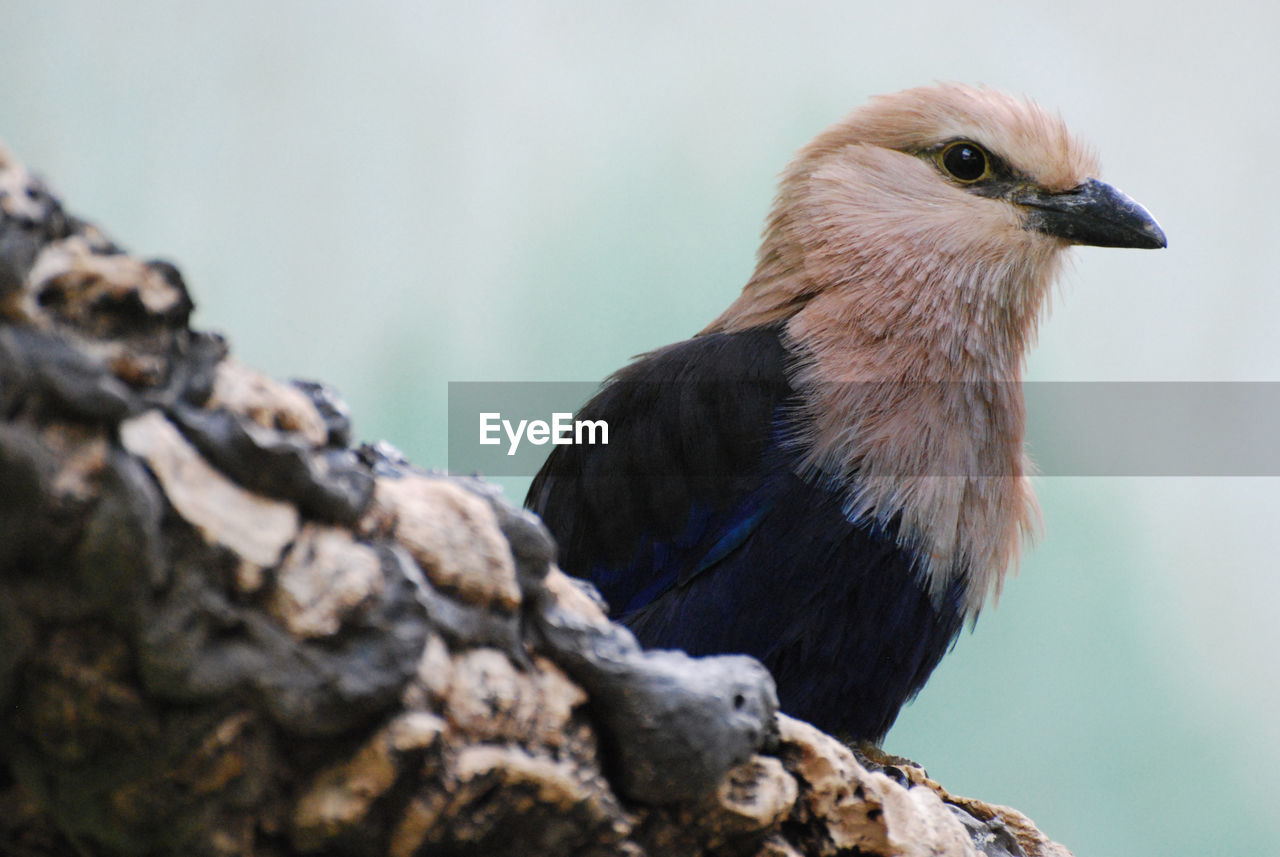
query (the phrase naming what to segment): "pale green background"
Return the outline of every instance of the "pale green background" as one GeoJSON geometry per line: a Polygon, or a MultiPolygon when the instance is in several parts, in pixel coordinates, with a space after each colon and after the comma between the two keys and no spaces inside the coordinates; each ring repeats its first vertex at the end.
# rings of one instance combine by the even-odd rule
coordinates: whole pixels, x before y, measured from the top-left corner
{"type": "MultiPolygon", "coordinates": [[[[347,396],[363,439],[389,438],[419,463],[444,465],[447,380],[596,380],[642,350],[689,336],[729,302],[747,277],[776,174],[797,146],[868,95],[941,79],[991,83],[1057,108],[1102,154],[1106,176],[1148,205],[1170,234],[1167,252],[1080,249],[1030,364],[1034,379],[1280,380],[1278,261],[1280,27],[1272,4],[910,2],[439,4],[396,2],[0,3],[0,138],[129,249],[179,262],[199,304],[197,324],[229,333],[239,358],[278,375],[326,378],[347,396]]],[[[1019,806],[1080,856],[1277,854],[1280,735],[1275,537],[1280,486],[1275,479],[1041,479],[1047,533],[973,635],[966,635],[889,737],[888,749],[917,758],[953,790],[1019,806]]]]}

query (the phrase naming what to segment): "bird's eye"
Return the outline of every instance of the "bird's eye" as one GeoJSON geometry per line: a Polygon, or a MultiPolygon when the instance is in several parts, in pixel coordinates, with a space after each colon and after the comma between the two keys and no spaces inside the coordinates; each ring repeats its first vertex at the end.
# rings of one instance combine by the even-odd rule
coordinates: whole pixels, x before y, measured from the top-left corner
{"type": "Polygon", "coordinates": [[[946,146],[938,157],[939,162],[949,175],[961,182],[968,183],[976,182],[989,174],[990,165],[987,153],[977,144],[967,141],[958,141],[946,146]]]}

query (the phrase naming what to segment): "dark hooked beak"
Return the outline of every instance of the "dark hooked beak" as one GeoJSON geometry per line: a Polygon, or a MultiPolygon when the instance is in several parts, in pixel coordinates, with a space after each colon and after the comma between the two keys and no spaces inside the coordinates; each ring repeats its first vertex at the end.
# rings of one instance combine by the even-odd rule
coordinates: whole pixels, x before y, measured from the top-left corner
{"type": "Polygon", "coordinates": [[[1032,187],[1017,190],[1010,197],[1011,201],[1024,207],[1026,215],[1025,228],[1062,238],[1074,244],[1098,246],[1154,249],[1167,247],[1165,234],[1150,213],[1141,205],[1115,187],[1095,179],[1089,179],[1077,187],[1057,192],[1032,187]]]}

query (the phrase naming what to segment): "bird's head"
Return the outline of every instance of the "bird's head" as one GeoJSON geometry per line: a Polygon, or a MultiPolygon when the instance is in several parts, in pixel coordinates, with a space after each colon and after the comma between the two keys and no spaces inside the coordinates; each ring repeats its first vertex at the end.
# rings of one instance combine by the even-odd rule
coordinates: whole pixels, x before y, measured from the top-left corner
{"type": "Polygon", "coordinates": [[[805,146],[785,172],[766,229],[756,272],[740,299],[708,329],[732,330],[792,318],[807,310],[809,324],[851,327],[874,339],[914,336],[967,349],[975,336],[999,339],[1004,348],[1021,352],[1032,332],[1065,248],[1073,244],[1153,248],[1166,246],[1164,235],[1152,217],[1127,195],[1099,180],[1096,156],[1071,136],[1060,118],[1030,103],[990,90],[945,83],[873,98],[805,146]]]}

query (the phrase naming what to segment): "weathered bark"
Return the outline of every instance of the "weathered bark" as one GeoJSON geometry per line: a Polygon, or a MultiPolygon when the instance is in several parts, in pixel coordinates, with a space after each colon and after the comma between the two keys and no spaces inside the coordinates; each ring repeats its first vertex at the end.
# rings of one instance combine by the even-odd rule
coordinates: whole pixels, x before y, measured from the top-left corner
{"type": "Polygon", "coordinates": [[[1016,812],[950,796],[912,765],[865,764],[841,743],[776,712],[772,679],[753,659],[642,651],[628,631],[609,622],[588,590],[555,569],[552,540],[536,517],[510,506],[487,483],[418,471],[385,444],[353,448],[345,405],[323,385],[273,381],[231,360],[223,338],[187,327],[192,304],[176,267],[127,256],[94,227],[73,217],[7,153],[0,152],[0,753],[0,852],[19,855],[209,854],[729,855],[1066,855],[1016,812]]]}

